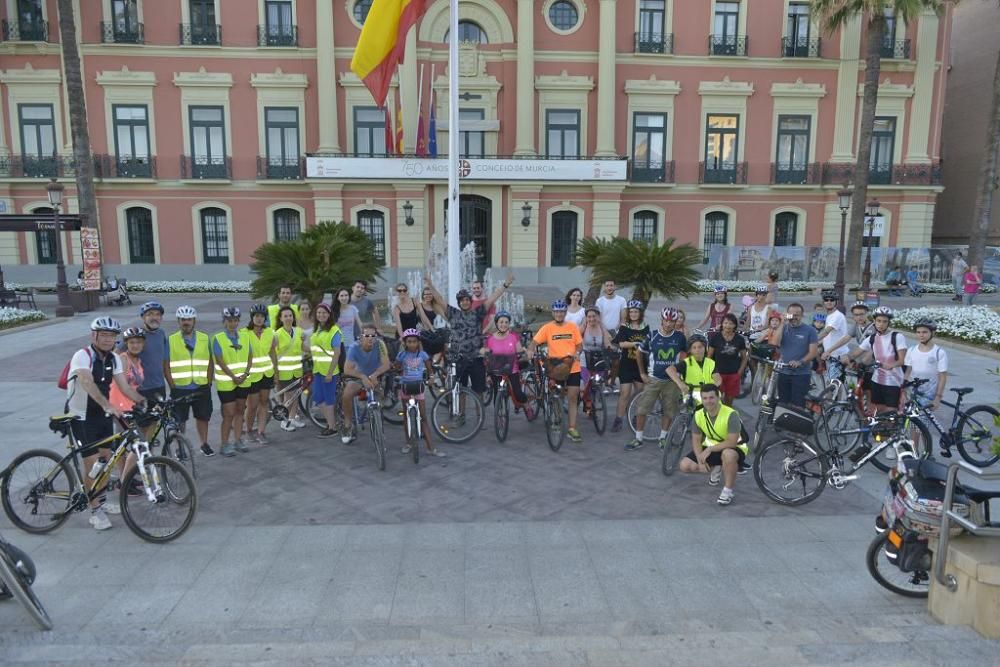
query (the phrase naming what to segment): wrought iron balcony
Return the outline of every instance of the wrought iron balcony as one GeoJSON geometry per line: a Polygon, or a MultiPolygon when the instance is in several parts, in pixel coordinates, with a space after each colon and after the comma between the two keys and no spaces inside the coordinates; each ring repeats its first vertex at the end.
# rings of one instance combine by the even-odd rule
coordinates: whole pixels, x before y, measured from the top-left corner
{"type": "Polygon", "coordinates": [[[743,185],[747,184],[747,163],[709,163],[703,162],[699,164],[699,184],[722,184],[743,185]]]}
{"type": "Polygon", "coordinates": [[[726,56],[748,56],[748,39],[746,36],[724,35],[710,35],[708,40],[709,50],[709,55],[726,56]]]}
{"type": "Polygon", "coordinates": [[[298,46],[298,39],[297,26],[278,24],[280,25],[257,25],[258,45],[262,47],[294,47],[298,46]]]}
{"type": "Polygon", "coordinates": [[[19,41],[26,42],[31,41],[44,42],[48,42],[48,22],[40,19],[30,19],[10,20],[4,19],[0,24],[0,29],[4,41],[19,41]]]}
{"type": "Polygon", "coordinates": [[[273,156],[267,157],[257,156],[257,178],[273,180],[301,180],[305,174],[305,159],[294,156],[273,156]]]}
{"type": "Polygon", "coordinates": [[[102,43],[109,43],[134,44],[144,44],[144,25],[140,23],[128,26],[119,26],[112,22],[101,22],[102,43]]]}
{"type": "Polygon", "coordinates": [[[782,53],[783,57],[794,58],[817,58],[821,57],[821,42],[820,38],[782,37],[782,53]]]}
{"type": "Polygon", "coordinates": [[[201,24],[180,24],[180,45],[221,45],[221,25],[201,24]]]}
{"type": "Polygon", "coordinates": [[[771,183],[785,185],[820,185],[820,180],[821,170],[818,164],[792,163],[771,163],[771,183]]]}
{"type": "Polygon", "coordinates": [[[130,156],[94,155],[94,162],[95,178],[156,178],[156,158],[152,156],[130,156]]]}
{"type": "Polygon", "coordinates": [[[673,54],[673,33],[638,32],[634,34],[634,52],[639,53],[662,54],[673,54]]]}
{"type": "Polygon", "coordinates": [[[0,178],[48,178],[70,176],[75,173],[71,157],[64,157],[60,155],[45,156],[29,155],[9,155],[0,157],[0,178]]]}
{"type": "Polygon", "coordinates": [[[674,183],[674,161],[666,161],[630,160],[630,174],[629,181],[637,183],[674,183]]]}
{"type": "Polygon", "coordinates": [[[910,39],[905,39],[901,40],[885,39],[882,44],[881,55],[882,59],[910,59],[910,39]]]}
{"type": "MultiPolygon", "coordinates": [[[[942,184],[942,178],[940,161],[927,164],[880,165],[869,170],[869,185],[918,186],[938,186],[942,184]]],[[[848,182],[853,182],[855,165],[850,163],[823,164],[823,183],[827,185],[838,185],[848,182]]]]}
{"type": "Polygon", "coordinates": [[[892,185],[893,167],[891,163],[871,165],[868,176],[870,185],[892,185]]]}
{"type": "Polygon", "coordinates": [[[200,156],[181,156],[181,179],[221,179],[226,180],[231,179],[231,158],[227,157],[223,158],[200,156]]]}

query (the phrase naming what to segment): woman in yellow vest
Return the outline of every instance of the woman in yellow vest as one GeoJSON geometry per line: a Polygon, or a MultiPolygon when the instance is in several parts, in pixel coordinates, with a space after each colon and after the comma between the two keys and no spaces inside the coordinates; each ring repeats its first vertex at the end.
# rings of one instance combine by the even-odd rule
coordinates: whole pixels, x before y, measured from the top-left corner
{"type": "Polygon", "coordinates": [[[721,505],[730,505],[734,496],[733,488],[738,474],[745,462],[748,451],[738,411],[722,403],[719,389],[714,383],[701,386],[703,406],[694,413],[694,426],[692,430],[692,450],[680,462],[679,469],[686,473],[709,473],[709,484],[717,487],[722,480],[724,485],[717,502],[721,505]]]}
{"type": "Polygon", "coordinates": [[[313,370],[312,392],[313,404],[321,410],[328,426],[319,433],[319,438],[329,438],[335,436],[339,430],[336,419],[336,401],[342,336],[341,331],[332,317],[330,305],[319,303],[315,309],[315,328],[310,338],[309,347],[312,356],[313,370]]]}
{"type": "MultiPolygon", "coordinates": [[[[277,384],[279,390],[295,379],[303,376],[302,358],[304,353],[303,336],[301,329],[296,326],[296,316],[291,306],[283,306],[279,310],[277,315],[280,325],[275,334],[276,341],[277,377],[277,384]]],[[[281,429],[290,432],[305,427],[305,423],[298,415],[298,401],[289,406],[289,418],[281,424],[281,429]]]]}
{"type": "Polygon", "coordinates": [[[221,454],[225,457],[235,456],[237,451],[248,453],[249,449],[243,441],[243,417],[251,386],[250,376],[253,361],[252,348],[248,331],[239,327],[240,309],[235,306],[222,310],[224,329],[213,337],[212,346],[216,390],[222,407],[223,415],[221,426],[221,454]],[[233,436],[232,443],[229,435],[233,436]]]}
{"type": "Polygon", "coordinates": [[[721,375],[715,371],[715,361],[707,356],[707,340],[701,334],[694,334],[688,340],[688,353],[684,360],[667,369],[667,374],[680,388],[683,396],[687,396],[690,391],[696,402],[700,402],[700,389],[702,385],[712,384],[717,386],[721,384],[721,375]]]}
{"type": "Polygon", "coordinates": [[[251,386],[247,402],[244,431],[248,440],[254,439],[262,445],[268,442],[265,431],[269,406],[269,395],[274,386],[274,377],[277,366],[275,330],[266,327],[267,315],[267,307],[263,304],[256,304],[250,307],[250,321],[246,327],[252,350],[252,362],[250,378],[251,386]]]}

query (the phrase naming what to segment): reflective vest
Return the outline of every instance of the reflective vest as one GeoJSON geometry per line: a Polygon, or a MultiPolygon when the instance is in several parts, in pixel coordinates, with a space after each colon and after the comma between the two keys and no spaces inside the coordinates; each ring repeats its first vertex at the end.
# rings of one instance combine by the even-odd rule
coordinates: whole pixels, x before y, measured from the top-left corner
{"type": "Polygon", "coordinates": [[[273,377],[275,369],[271,357],[271,352],[275,335],[274,330],[264,327],[259,337],[252,329],[247,331],[249,340],[253,355],[253,363],[250,378],[251,382],[256,382],[265,377],[273,377]]]}
{"type": "MultiPolygon", "coordinates": [[[[737,411],[733,408],[719,402],[719,412],[715,419],[710,422],[707,412],[703,409],[696,410],[694,416],[695,423],[703,435],[703,445],[707,447],[717,445],[724,441],[728,434],[729,417],[737,411]]],[[[744,454],[748,454],[748,445],[742,440],[742,429],[738,438],[738,447],[744,454]]]]}
{"type": "MultiPolygon", "coordinates": [[[[247,363],[250,359],[252,351],[251,343],[247,330],[240,327],[237,331],[237,341],[235,345],[225,331],[216,334],[214,340],[222,351],[221,359],[235,376],[239,376],[245,371],[247,363]]],[[[223,369],[219,363],[220,359],[216,359],[214,367],[214,378],[217,391],[224,392],[233,391],[237,386],[233,380],[223,369]]],[[[249,387],[252,382],[249,376],[238,386],[242,388],[249,387]]]]}
{"type": "Polygon", "coordinates": [[[701,385],[714,383],[712,376],[715,371],[715,361],[707,356],[700,365],[693,356],[689,356],[684,359],[685,367],[685,374],[684,381],[690,387],[700,389],[701,385]]]}
{"type": "Polygon", "coordinates": [[[294,327],[290,335],[283,327],[276,330],[277,347],[276,352],[278,367],[278,380],[286,381],[303,376],[302,362],[303,350],[303,341],[301,329],[294,327]]]}
{"type": "MultiPolygon", "coordinates": [[[[281,328],[281,323],[277,321],[277,316],[280,308],[281,308],[280,304],[270,304],[267,308],[268,318],[267,326],[274,330],[281,328]]],[[[299,314],[299,308],[297,304],[289,304],[295,314],[296,322],[298,322],[299,314]]]]}
{"type": "MultiPolygon", "coordinates": [[[[341,331],[335,323],[329,331],[325,331],[317,327],[310,338],[310,348],[313,364],[314,374],[326,376],[330,371],[330,366],[333,361],[333,355],[340,350],[341,331]]],[[[337,375],[340,369],[335,365],[332,370],[332,375],[337,375]]]]}
{"type": "Polygon", "coordinates": [[[189,349],[185,342],[181,331],[178,331],[168,337],[169,365],[171,377],[175,386],[184,387],[193,384],[201,386],[208,385],[209,381],[208,376],[211,357],[209,344],[210,340],[207,334],[200,332],[194,332],[195,340],[194,350],[189,349]]]}

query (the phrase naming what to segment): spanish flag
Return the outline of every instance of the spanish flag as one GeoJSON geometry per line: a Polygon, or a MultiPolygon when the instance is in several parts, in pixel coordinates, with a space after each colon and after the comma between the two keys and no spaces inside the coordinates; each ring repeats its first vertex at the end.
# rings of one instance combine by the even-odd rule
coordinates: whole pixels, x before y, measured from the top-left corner
{"type": "Polygon", "coordinates": [[[426,11],[426,0],[374,0],[366,18],[351,64],[351,69],[364,83],[371,93],[377,106],[384,106],[393,71],[403,59],[406,34],[426,11]]]}

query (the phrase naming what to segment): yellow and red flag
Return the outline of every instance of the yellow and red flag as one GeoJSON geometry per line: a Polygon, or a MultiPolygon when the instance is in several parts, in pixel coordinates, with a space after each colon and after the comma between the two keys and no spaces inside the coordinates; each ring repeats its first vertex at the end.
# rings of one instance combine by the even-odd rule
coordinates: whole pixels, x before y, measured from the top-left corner
{"type": "Polygon", "coordinates": [[[400,100],[399,100],[397,95],[396,106],[396,155],[403,155],[404,153],[403,147],[404,139],[403,117],[400,100]]]}
{"type": "Polygon", "coordinates": [[[364,83],[371,93],[377,106],[384,106],[393,71],[403,59],[406,34],[426,11],[426,0],[374,0],[368,13],[350,65],[351,69],[364,83]]]}

